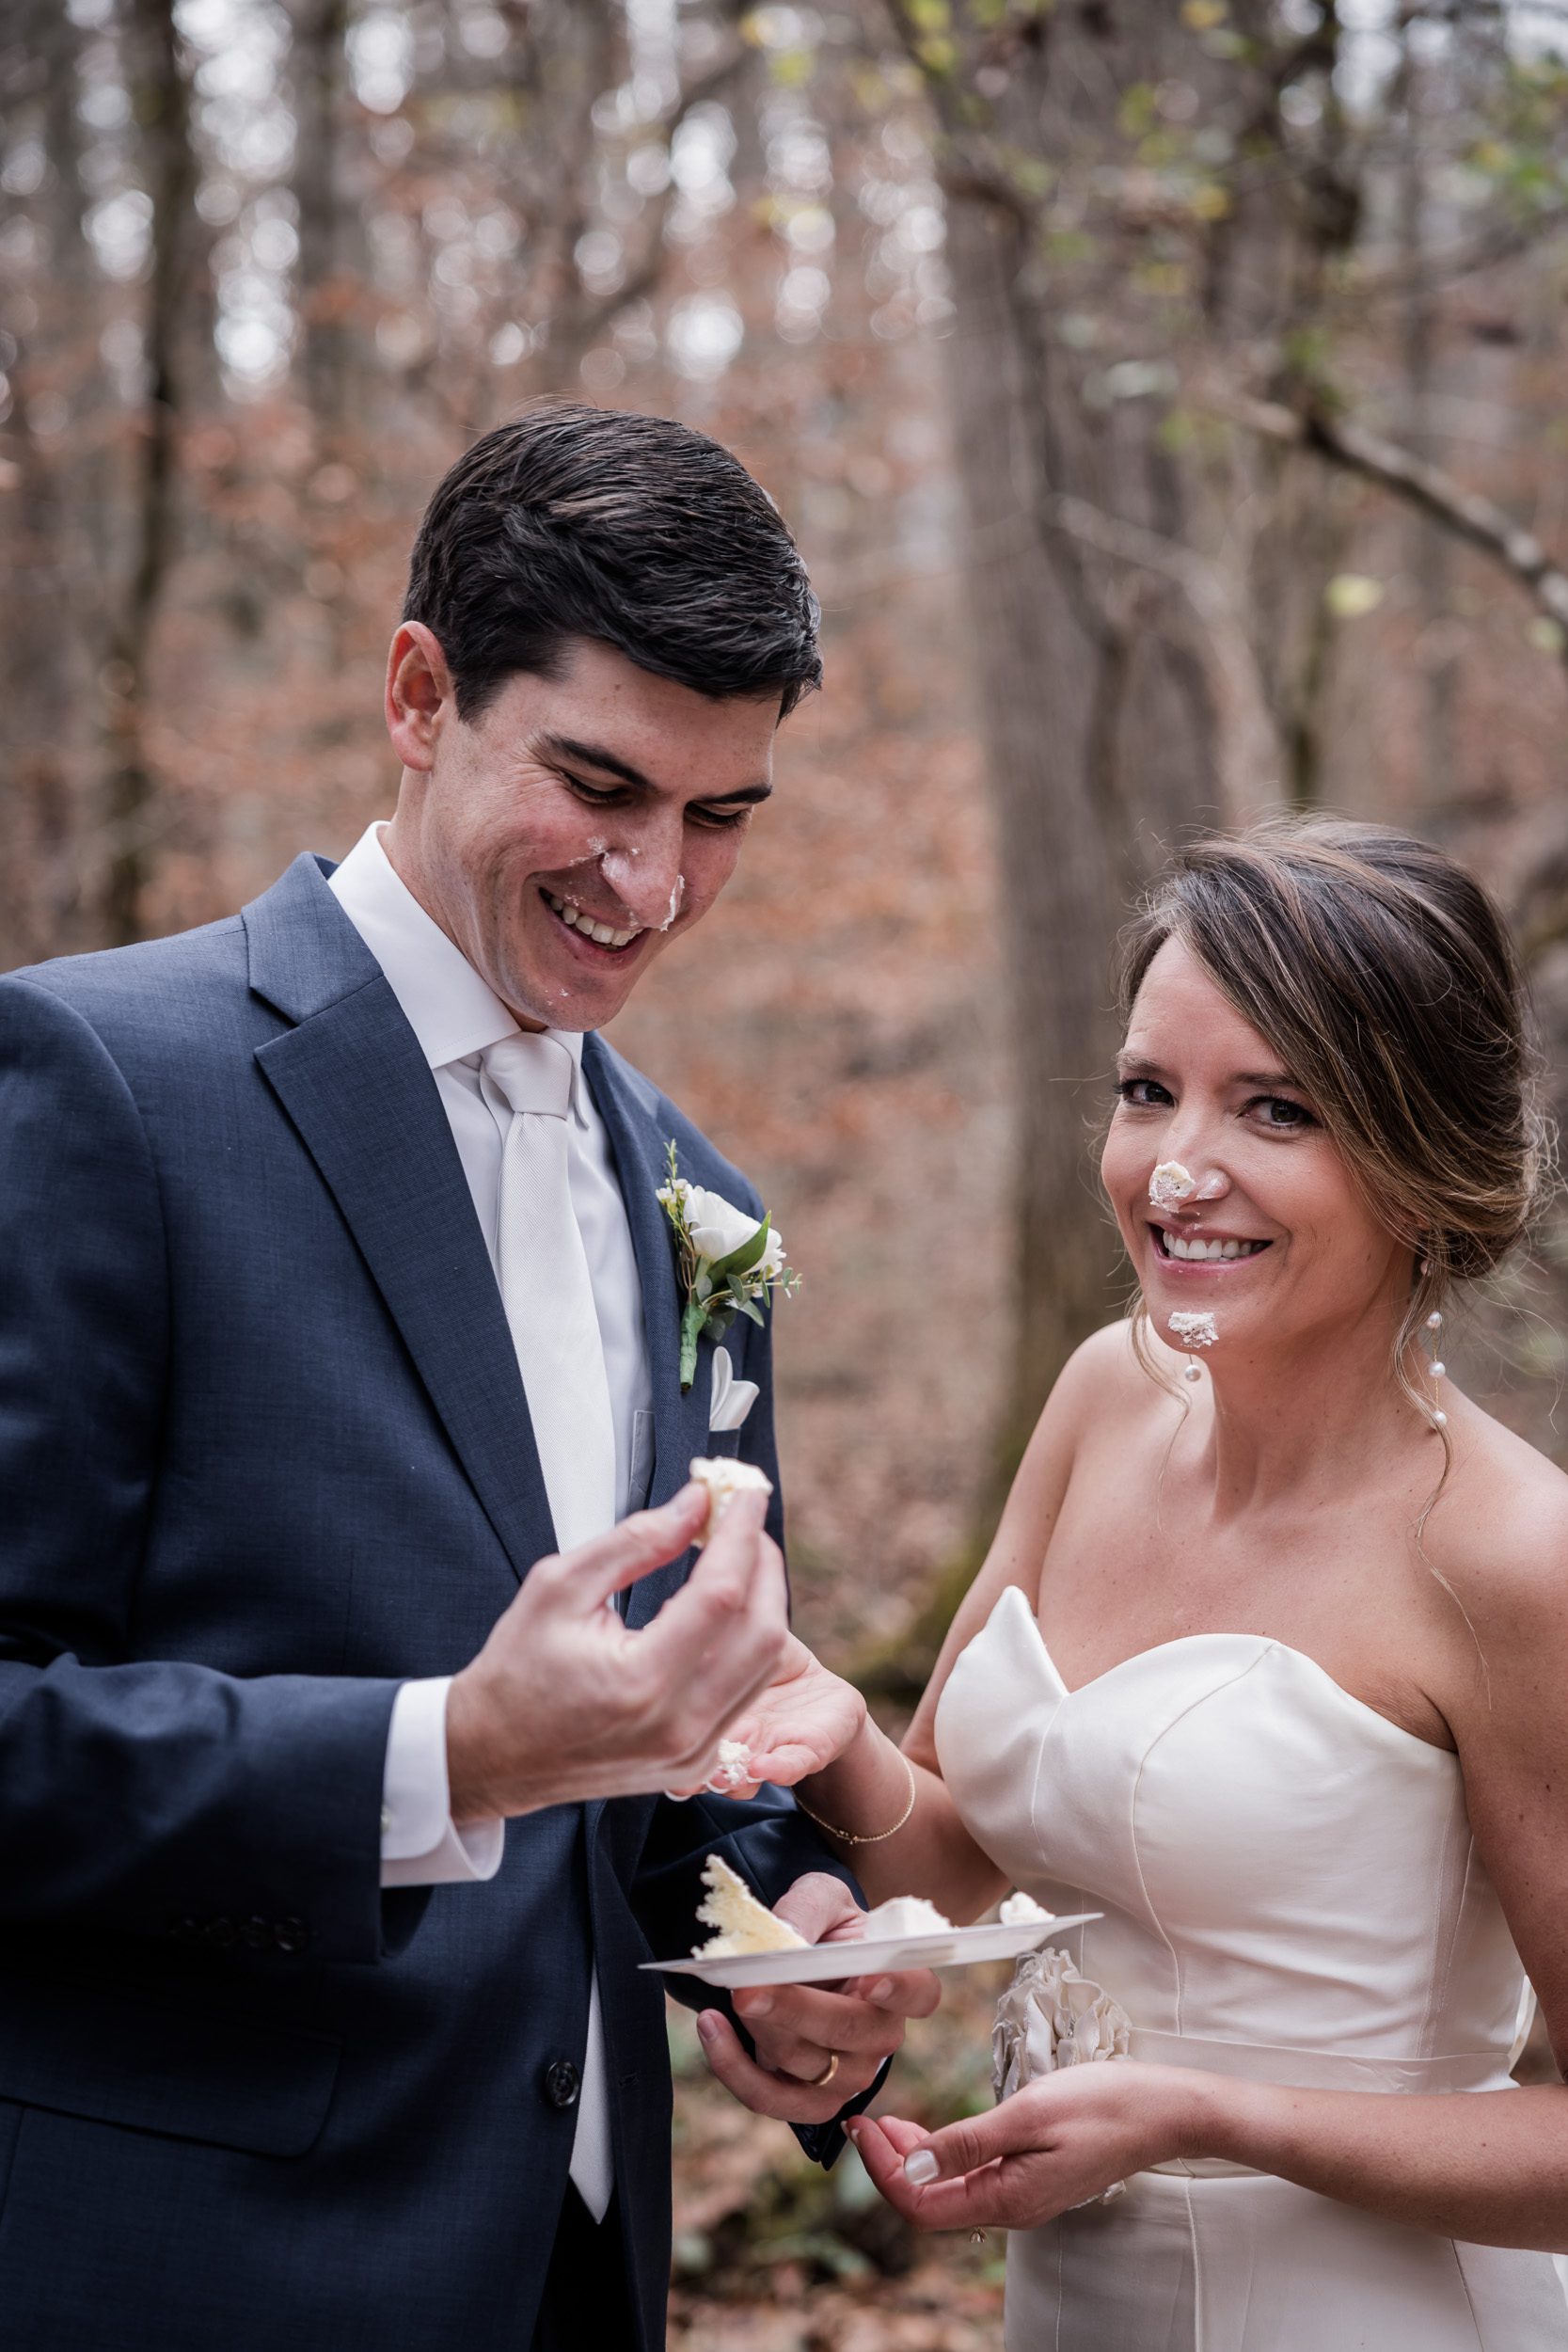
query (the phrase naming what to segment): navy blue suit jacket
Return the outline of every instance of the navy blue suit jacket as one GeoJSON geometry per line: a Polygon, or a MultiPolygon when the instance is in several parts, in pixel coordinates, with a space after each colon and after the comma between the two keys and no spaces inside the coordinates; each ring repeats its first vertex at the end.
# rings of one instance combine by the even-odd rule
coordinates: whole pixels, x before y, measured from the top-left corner
{"type": "MultiPolygon", "coordinates": [[[[801,1869],[835,1867],[789,1801],[625,1801],[552,1809],[511,1824],[500,1874],[487,1884],[382,1892],[379,1820],[388,1721],[401,1680],[452,1672],[471,1657],[554,1534],[503,1308],[434,1078],[384,977],[325,885],[326,866],[306,856],[241,915],[182,937],[39,967],[0,981],[0,2340],[33,2352],[524,2352],[563,2192],[576,2113],[550,2103],[550,2068],[583,2057],[592,1949],[602,1984],[623,2223],[646,2346],[661,2343],[668,2260],[671,2101],[660,1981],[637,1963],[690,1947],[702,1857],[717,1847],[774,1898],[801,1869]]],[[[654,1502],[676,1489],[693,1454],[737,1445],[773,1477],[768,1337],[742,1320],[727,1343],[761,1396],[739,1438],[708,1438],[709,1345],[689,1398],[677,1389],[678,1303],[669,1230],[654,1197],[671,1136],[691,1179],[758,1206],[745,1183],[646,1081],[590,1036],[583,1067],[612,1141],[641,1269],[655,1398],[654,1502]]],[[[687,1571],[683,1562],[634,1589],[629,1618],[644,1622],[687,1571]]]]}

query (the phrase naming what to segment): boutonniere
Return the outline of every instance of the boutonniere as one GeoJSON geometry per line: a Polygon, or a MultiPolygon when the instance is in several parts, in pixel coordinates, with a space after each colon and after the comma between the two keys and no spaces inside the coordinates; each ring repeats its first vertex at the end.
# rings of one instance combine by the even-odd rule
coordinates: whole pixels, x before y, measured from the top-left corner
{"type": "Polygon", "coordinates": [[[678,1174],[676,1144],[668,1144],[669,1179],[657,1194],[674,1232],[685,1302],[681,1320],[680,1385],[683,1395],[690,1391],[695,1377],[698,1343],[705,1329],[721,1337],[738,1311],[761,1326],[763,1306],[779,1291],[788,1295],[799,1287],[800,1277],[787,1266],[784,1247],[765,1211],[760,1222],[713,1191],[693,1184],[678,1174]]]}

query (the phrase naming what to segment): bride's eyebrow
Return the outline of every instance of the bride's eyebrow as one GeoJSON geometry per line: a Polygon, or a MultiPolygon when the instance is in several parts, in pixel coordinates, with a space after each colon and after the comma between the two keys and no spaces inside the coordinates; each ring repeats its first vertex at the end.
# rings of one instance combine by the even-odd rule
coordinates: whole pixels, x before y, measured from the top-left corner
{"type": "MultiPolygon", "coordinates": [[[[1302,1092],[1301,1083],[1285,1071],[1268,1072],[1241,1072],[1233,1073],[1230,1083],[1267,1091],[1286,1090],[1302,1092]]],[[[1124,1052],[1116,1057],[1116,1072],[1120,1079],[1150,1079],[1164,1082],[1169,1074],[1164,1066],[1141,1055],[1124,1052]]]]}

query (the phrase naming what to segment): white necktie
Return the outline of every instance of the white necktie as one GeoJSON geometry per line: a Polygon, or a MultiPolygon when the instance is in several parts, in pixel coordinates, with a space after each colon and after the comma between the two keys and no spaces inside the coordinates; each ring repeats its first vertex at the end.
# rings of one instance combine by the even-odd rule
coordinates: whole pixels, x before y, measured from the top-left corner
{"type": "MultiPolygon", "coordinates": [[[[571,1198],[568,1155],[568,1118],[575,1063],[559,1041],[532,1032],[494,1043],[482,1057],[483,1075],[513,1114],[504,1137],[499,1195],[498,1254],[503,1300],[523,1382],[558,1546],[562,1551],[608,1530],[616,1518],[614,1427],[609,1386],[588,1263],[571,1198]]],[[[597,1974],[591,1980],[590,2014],[569,2177],[595,2220],[602,2220],[613,2188],[613,2171],[597,1974]]]]}

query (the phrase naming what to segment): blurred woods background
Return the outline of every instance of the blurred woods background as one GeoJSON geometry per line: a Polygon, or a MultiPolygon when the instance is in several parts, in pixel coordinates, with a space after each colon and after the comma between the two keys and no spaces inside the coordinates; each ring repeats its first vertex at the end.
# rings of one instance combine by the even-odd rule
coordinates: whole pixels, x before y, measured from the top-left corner
{"type": "MultiPolygon", "coordinates": [[[[1472,859],[1521,926],[1556,1091],[1568,1066],[1568,804],[1558,787],[1568,697],[1567,6],[1540,0],[824,0],[820,8],[648,0],[8,0],[0,22],[0,514],[4,518],[0,965],[145,935],[230,911],[307,846],[339,855],[392,797],[378,687],[414,522],[437,475],[471,437],[546,392],[677,413],[736,449],[795,525],[823,597],[829,687],[784,730],[782,783],[728,901],[617,1025],[620,1041],[757,1174],[807,1280],[781,1319],[783,1422],[803,1630],[895,1708],[909,1701],[1053,1369],[1123,1295],[1087,1151],[1111,1048],[1106,952],[1129,897],[1194,825],[1313,804],[1405,820],[1472,859]]],[[[839,2347],[995,2343],[995,2254],[911,2249],[842,2166],[829,2185],[691,2081],[682,2101],[678,2343],[839,2347]]],[[[1465,1362],[1471,1383],[1554,1452],[1568,1249],[1548,1227],[1534,1263],[1480,1309],[1465,1362]]],[[[985,2097],[985,1988],[969,1990],[903,2072],[900,2104],[935,2117],[985,2097]]]]}

